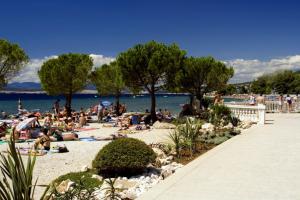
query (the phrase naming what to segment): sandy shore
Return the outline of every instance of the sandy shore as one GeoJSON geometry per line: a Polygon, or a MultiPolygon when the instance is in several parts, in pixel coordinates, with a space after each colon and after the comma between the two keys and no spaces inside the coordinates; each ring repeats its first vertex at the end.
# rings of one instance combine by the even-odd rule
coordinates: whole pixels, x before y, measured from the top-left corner
{"type": "MultiPolygon", "coordinates": [[[[67,173],[72,172],[80,171],[82,167],[86,165],[90,167],[93,159],[100,149],[110,141],[94,141],[90,142],[82,141],[69,141],[67,142],[53,142],[50,146],[54,146],[58,144],[65,144],[70,152],[66,153],[55,153],[37,157],[36,165],[34,171],[34,180],[38,177],[38,185],[46,185],[56,178],[67,173]]],[[[144,141],[149,144],[159,142],[167,142],[167,136],[170,130],[164,129],[152,129],[150,130],[140,131],[134,134],[128,134],[128,136],[140,139],[144,141]]],[[[97,123],[93,123],[88,126],[96,129],[97,130],[83,131],[78,133],[79,137],[100,136],[107,136],[113,133],[117,133],[118,128],[108,128],[102,127],[102,125],[97,123]]],[[[36,187],[36,197],[40,197],[44,190],[44,187],[36,187]]],[[[7,144],[2,144],[4,145],[0,145],[0,151],[7,150],[7,144]]],[[[32,144],[26,143],[16,144],[21,147],[27,147],[32,144]]],[[[27,159],[27,156],[24,156],[25,160],[27,159]]]]}

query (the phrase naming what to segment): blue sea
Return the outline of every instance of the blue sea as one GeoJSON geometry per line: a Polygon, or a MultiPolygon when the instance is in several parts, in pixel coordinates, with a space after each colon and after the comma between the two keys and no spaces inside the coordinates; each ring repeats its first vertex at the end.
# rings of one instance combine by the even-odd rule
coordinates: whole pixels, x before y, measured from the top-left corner
{"type": "MultiPolygon", "coordinates": [[[[23,107],[28,110],[32,110],[39,109],[43,112],[52,110],[53,104],[56,99],[60,99],[60,106],[63,107],[65,103],[63,96],[55,97],[44,94],[8,94],[0,93],[0,111],[2,110],[8,113],[12,114],[17,113],[18,100],[21,99],[23,107]]],[[[174,114],[179,113],[181,109],[180,104],[188,103],[190,98],[186,95],[164,94],[158,94],[156,102],[157,108],[166,109],[170,110],[174,114]]],[[[74,94],[72,101],[72,108],[76,110],[82,108],[86,109],[93,105],[98,104],[100,100],[113,102],[115,101],[114,97],[110,96],[100,98],[98,95],[92,94],[74,94]]],[[[127,106],[127,111],[145,111],[145,109],[150,109],[150,96],[148,95],[137,96],[129,95],[123,95],[119,101],[127,106]]]]}
{"type": "MultiPolygon", "coordinates": [[[[10,114],[14,114],[17,113],[18,101],[20,98],[24,108],[30,111],[38,109],[42,112],[52,111],[53,103],[57,100],[55,99],[60,99],[60,106],[63,107],[65,103],[63,96],[59,96],[55,97],[44,94],[13,93],[9,94],[4,93],[0,93],[0,111],[4,111],[10,114]]],[[[170,110],[172,114],[178,114],[181,109],[181,104],[189,103],[189,96],[181,94],[157,94],[156,97],[156,108],[166,109],[170,110]]],[[[80,110],[80,108],[88,109],[91,106],[99,104],[100,100],[114,102],[115,100],[113,96],[100,97],[94,94],[74,94],[72,101],[72,108],[76,110],[80,110]]],[[[131,111],[144,112],[146,108],[150,110],[151,102],[149,95],[146,94],[144,95],[135,96],[131,95],[123,95],[120,99],[121,103],[125,104],[127,108],[127,111],[131,111]]],[[[241,101],[236,99],[225,99],[224,98],[225,102],[232,101],[241,101]]]]}

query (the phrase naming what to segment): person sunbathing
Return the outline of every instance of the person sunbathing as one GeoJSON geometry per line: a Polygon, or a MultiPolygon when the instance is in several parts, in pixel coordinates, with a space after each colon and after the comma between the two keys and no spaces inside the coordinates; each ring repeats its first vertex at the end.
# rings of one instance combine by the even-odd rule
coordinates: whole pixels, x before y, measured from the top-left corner
{"type": "Polygon", "coordinates": [[[102,141],[111,140],[115,140],[121,138],[126,138],[127,136],[128,135],[117,133],[113,133],[115,134],[111,134],[108,136],[100,136],[94,137],[96,136],[92,136],[90,137],[97,141],[102,141]]]}
{"type": "Polygon", "coordinates": [[[44,122],[44,126],[47,127],[51,127],[52,123],[53,124],[52,116],[53,115],[49,114],[45,117],[44,122]]]}
{"type": "Polygon", "coordinates": [[[66,130],[67,131],[73,131],[75,127],[75,123],[73,121],[71,117],[69,117],[67,121],[66,128],[65,126],[66,130]]]}
{"type": "Polygon", "coordinates": [[[50,138],[51,138],[51,141],[71,141],[78,140],[78,135],[75,133],[70,133],[62,134],[61,132],[55,131],[50,138]]]}
{"type": "Polygon", "coordinates": [[[119,130],[125,130],[129,128],[131,124],[131,118],[129,117],[125,117],[127,118],[119,119],[119,126],[122,128],[119,130]]]}
{"type": "Polygon", "coordinates": [[[35,140],[34,147],[35,150],[39,148],[49,151],[50,149],[50,147],[51,141],[49,136],[48,133],[49,132],[47,128],[46,128],[42,129],[42,131],[43,135],[37,139],[35,140]]]}

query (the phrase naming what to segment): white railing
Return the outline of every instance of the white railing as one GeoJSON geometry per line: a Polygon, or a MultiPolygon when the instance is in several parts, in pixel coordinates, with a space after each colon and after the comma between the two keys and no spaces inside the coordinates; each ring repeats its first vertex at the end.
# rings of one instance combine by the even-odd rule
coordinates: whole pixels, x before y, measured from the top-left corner
{"type": "Polygon", "coordinates": [[[265,124],[265,120],[266,106],[261,104],[260,104],[256,106],[237,105],[230,104],[226,104],[226,106],[230,108],[231,111],[233,116],[236,117],[242,121],[249,121],[254,122],[258,124],[265,124]]]}
{"type": "MultiPolygon", "coordinates": [[[[284,101],[284,102],[280,103],[282,104],[280,105],[279,101],[267,101],[265,102],[266,108],[266,112],[269,113],[276,113],[281,112],[286,113],[284,112],[289,112],[288,105],[288,103],[284,101]]],[[[298,112],[300,107],[300,102],[298,101],[292,103],[290,112],[298,112]]]]}

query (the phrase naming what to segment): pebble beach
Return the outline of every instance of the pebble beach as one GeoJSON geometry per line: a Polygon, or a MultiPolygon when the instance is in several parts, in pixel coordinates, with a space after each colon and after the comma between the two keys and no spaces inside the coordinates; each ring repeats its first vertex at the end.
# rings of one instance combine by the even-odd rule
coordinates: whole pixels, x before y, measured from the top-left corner
{"type": "MultiPolygon", "coordinates": [[[[92,161],[101,148],[102,148],[111,141],[66,141],[64,142],[52,142],[50,147],[57,145],[57,144],[61,145],[65,144],[69,151],[70,152],[64,153],[49,153],[45,155],[41,156],[37,156],[36,164],[34,171],[34,180],[38,179],[37,185],[47,185],[53,180],[62,175],[72,172],[77,172],[81,171],[85,167],[91,167],[92,161]]],[[[167,142],[167,136],[171,130],[168,129],[153,129],[147,130],[139,131],[135,133],[128,134],[126,136],[135,138],[140,139],[148,144],[160,142],[167,142]]],[[[93,128],[95,130],[90,130],[78,132],[79,137],[104,136],[108,136],[118,131],[118,128],[110,127],[109,128],[105,127],[101,124],[97,123],[91,123],[86,127],[93,128]]],[[[36,190],[35,196],[38,198],[43,194],[45,187],[38,186],[36,190]]],[[[33,143],[21,143],[15,145],[18,147],[29,147],[33,143]]],[[[7,144],[2,144],[0,147],[1,152],[7,149],[7,144]]],[[[23,156],[25,163],[28,156],[23,156]]]]}

